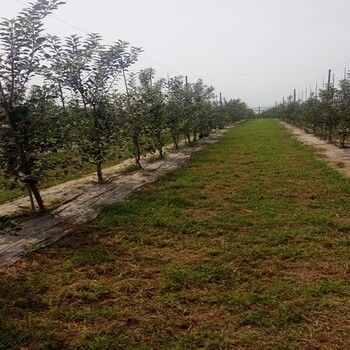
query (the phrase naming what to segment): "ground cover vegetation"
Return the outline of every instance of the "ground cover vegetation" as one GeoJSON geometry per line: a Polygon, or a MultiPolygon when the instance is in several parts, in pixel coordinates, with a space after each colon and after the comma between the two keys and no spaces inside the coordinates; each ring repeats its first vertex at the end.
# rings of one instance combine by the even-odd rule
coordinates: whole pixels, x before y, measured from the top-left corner
{"type": "Polygon", "coordinates": [[[349,147],[348,140],[350,133],[350,80],[348,78],[340,81],[338,87],[333,83],[328,83],[323,89],[319,89],[316,93],[311,93],[309,98],[304,101],[298,100],[293,96],[289,96],[287,100],[262,114],[268,117],[274,116],[284,120],[289,123],[305,130],[333,143],[338,144],[340,148],[349,147]]]}
{"type": "Polygon", "coordinates": [[[106,207],[99,218],[89,225],[82,226],[72,234],[51,247],[32,253],[1,276],[0,293],[0,349],[7,349],[242,349],[350,349],[350,322],[348,317],[350,308],[349,257],[350,250],[349,181],[317,158],[312,150],[299,144],[274,119],[257,119],[236,125],[218,143],[196,153],[190,162],[182,169],[145,188],[126,202],[106,207]]]}
{"type": "Polygon", "coordinates": [[[244,118],[253,114],[241,100],[215,101],[214,89],[204,84],[202,80],[189,84],[182,76],[154,81],[155,72],[151,67],[132,74],[128,70],[137,60],[142,50],[120,40],[110,45],[105,44],[99,34],[91,34],[83,38],[74,34],[64,39],[45,33],[43,23],[44,18],[65,2],[57,0],[35,0],[14,19],[1,21],[0,26],[0,176],[2,187],[0,201],[20,195],[27,189],[34,209],[34,200],[41,210],[46,209],[38,189],[89,171],[94,167],[100,184],[104,181],[103,166],[133,154],[136,164],[141,167],[140,159],[143,154],[157,150],[162,158],[164,145],[171,134],[174,144],[178,148],[179,139],[185,136],[188,143],[195,141],[198,136],[203,137],[215,129],[244,118]],[[119,79],[124,80],[126,93],[115,90],[119,79]],[[33,85],[33,81],[43,81],[40,85],[33,85]]]}

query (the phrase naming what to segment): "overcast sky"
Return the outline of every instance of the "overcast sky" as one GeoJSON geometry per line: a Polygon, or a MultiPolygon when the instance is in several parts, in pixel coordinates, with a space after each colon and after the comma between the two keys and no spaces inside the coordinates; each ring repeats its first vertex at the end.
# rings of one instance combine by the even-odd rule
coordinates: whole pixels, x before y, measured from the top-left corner
{"type": "MultiPolygon", "coordinates": [[[[336,82],[344,76],[344,68],[350,68],[350,46],[347,42],[350,38],[350,0],[169,0],[66,0],[66,4],[61,6],[45,21],[49,33],[64,37],[71,34],[100,33],[108,43],[121,39],[145,49],[132,71],[147,67],[155,68],[159,77],[178,75],[187,75],[192,82],[201,77],[207,85],[214,85],[217,94],[222,91],[224,98],[239,98],[248,103],[250,107],[269,106],[293,93],[293,88],[298,89],[298,94],[301,98],[301,90],[314,89],[317,81],[319,87],[327,77],[328,68],[334,70],[336,82]]],[[[0,0],[0,17],[12,18],[25,6],[27,0],[0,0]]]]}

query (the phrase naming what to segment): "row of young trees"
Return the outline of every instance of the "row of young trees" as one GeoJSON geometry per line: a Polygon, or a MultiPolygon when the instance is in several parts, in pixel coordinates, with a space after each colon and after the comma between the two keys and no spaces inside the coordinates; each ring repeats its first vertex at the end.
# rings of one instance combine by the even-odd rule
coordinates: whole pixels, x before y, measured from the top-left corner
{"type": "Polygon", "coordinates": [[[338,138],[340,147],[345,147],[346,138],[350,135],[350,79],[342,79],[337,87],[330,83],[326,84],[325,88],[319,90],[316,95],[314,92],[306,101],[295,101],[293,97],[289,96],[286,102],[278,105],[264,113],[264,115],[278,117],[296,126],[321,137],[331,142],[338,138]]]}
{"type": "Polygon", "coordinates": [[[11,183],[26,187],[34,205],[33,196],[41,210],[45,207],[39,191],[39,182],[48,170],[69,164],[69,160],[78,157],[84,162],[95,164],[99,183],[104,181],[102,167],[104,162],[120,155],[120,149],[130,143],[137,165],[141,167],[140,158],[146,152],[158,150],[159,156],[163,157],[163,147],[170,136],[176,149],[182,136],[189,143],[208,135],[212,130],[247,117],[252,113],[241,100],[214,101],[214,89],[199,80],[192,84],[180,76],[155,80],[155,71],[149,67],[136,74],[128,72],[128,68],[136,62],[142,50],[122,41],[106,46],[99,35],[93,33],[85,38],[73,35],[63,40],[57,37],[43,34],[43,19],[64,2],[57,0],[37,0],[13,19],[2,21],[0,31],[0,169],[4,177],[12,179],[11,183]],[[117,93],[115,84],[120,78],[125,82],[125,93],[117,93]],[[33,79],[40,77],[42,84],[33,86],[33,79]]]}

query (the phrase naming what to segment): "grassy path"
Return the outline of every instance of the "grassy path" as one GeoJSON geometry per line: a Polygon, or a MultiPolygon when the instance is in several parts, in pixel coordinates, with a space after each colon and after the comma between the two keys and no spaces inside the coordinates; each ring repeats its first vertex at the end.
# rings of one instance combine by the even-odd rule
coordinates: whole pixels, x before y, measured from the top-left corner
{"type": "Polygon", "coordinates": [[[107,208],[98,220],[48,249],[32,254],[19,265],[10,269],[0,285],[0,349],[201,349],[350,349],[350,343],[350,199],[350,182],[315,158],[313,151],[300,145],[274,120],[255,120],[235,127],[219,143],[197,153],[188,166],[150,186],[130,201],[107,208]]]}

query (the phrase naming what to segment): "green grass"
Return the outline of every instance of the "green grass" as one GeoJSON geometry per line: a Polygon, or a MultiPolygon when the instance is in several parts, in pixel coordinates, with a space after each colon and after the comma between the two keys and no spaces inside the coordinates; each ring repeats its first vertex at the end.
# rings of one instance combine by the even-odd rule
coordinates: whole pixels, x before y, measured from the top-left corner
{"type": "Polygon", "coordinates": [[[314,152],[295,141],[281,128],[276,120],[254,120],[237,126],[217,143],[196,154],[186,167],[149,186],[128,201],[105,208],[99,218],[53,246],[30,255],[3,275],[0,287],[0,349],[305,349],[350,349],[350,285],[349,281],[350,227],[350,182],[315,157],[314,152]]]}

